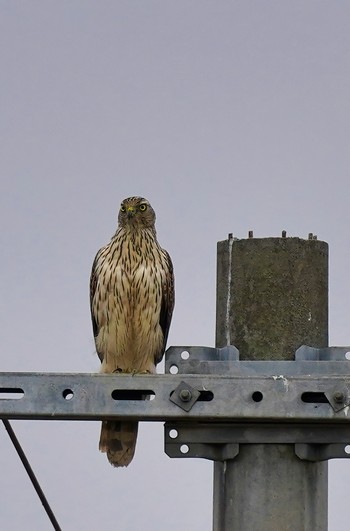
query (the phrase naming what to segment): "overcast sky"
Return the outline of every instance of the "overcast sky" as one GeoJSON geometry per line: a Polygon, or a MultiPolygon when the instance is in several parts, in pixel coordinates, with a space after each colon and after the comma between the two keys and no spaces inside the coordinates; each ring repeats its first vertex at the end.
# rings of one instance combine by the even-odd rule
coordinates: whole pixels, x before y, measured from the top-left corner
{"type": "MultiPolygon", "coordinates": [[[[1,187],[0,353],[1,371],[90,372],[98,370],[89,314],[88,281],[94,253],[109,240],[115,229],[120,200],[133,194],[148,197],[156,211],[159,240],[173,258],[176,277],[176,306],[168,345],[214,345],[215,320],[216,242],[231,232],[244,239],[252,228],[256,237],[279,236],[283,228],[289,236],[306,237],[311,231],[330,244],[330,345],[350,345],[349,319],[350,221],[350,3],[346,0],[124,0],[0,0],[0,165],[1,187]]],[[[141,424],[136,456],[128,469],[114,470],[98,450],[100,423],[16,421],[14,427],[64,531],[93,530],[148,531],[211,531],[212,497],[212,464],[208,461],[167,458],[163,452],[162,424],[141,424]]],[[[0,424],[0,529],[45,531],[52,529],[8,438],[0,424]]],[[[350,483],[350,461],[330,462],[330,531],[348,531],[348,487],[350,483]]]]}

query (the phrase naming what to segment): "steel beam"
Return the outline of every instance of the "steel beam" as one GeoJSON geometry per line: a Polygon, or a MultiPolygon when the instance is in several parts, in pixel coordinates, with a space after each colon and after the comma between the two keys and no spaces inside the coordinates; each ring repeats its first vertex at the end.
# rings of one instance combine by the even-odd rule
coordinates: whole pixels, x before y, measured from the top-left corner
{"type": "MultiPolygon", "coordinates": [[[[350,362],[318,362],[308,361],[308,373],[316,372],[316,377],[309,374],[285,376],[281,374],[263,375],[255,373],[244,375],[203,375],[199,374],[177,375],[133,375],[10,373],[0,373],[0,418],[17,419],[27,419],[94,420],[110,417],[127,418],[131,420],[164,421],[175,420],[220,422],[224,421],[267,422],[275,421],[286,422],[326,422],[350,426],[350,362]],[[194,395],[194,390],[197,394],[193,404],[189,403],[189,393],[194,395]],[[329,376],[329,366],[338,373],[329,376]],[[150,395],[150,400],[143,400],[145,395],[150,395]]],[[[293,365],[299,374],[300,368],[299,362],[286,362],[289,374],[293,365]]],[[[280,361],[277,368],[283,368],[280,361]]],[[[239,372],[245,372],[243,367],[239,372]]]]}

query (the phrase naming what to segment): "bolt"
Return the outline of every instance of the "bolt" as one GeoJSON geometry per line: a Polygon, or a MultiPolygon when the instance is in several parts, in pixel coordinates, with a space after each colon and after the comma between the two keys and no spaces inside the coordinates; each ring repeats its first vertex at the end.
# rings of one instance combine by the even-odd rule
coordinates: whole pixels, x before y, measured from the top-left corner
{"type": "Polygon", "coordinates": [[[339,391],[338,391],[333,394],[333,398],[336,403],[342,403],[344,401],[345,397],[343,392],[339,391]]]}
{"type": "Polygon", "coordinates": [[[189,389],[182,389],[179,394],[181,400],[185,402],[189,402],[191,400],[192,396],[192,394],[189,389]]]}

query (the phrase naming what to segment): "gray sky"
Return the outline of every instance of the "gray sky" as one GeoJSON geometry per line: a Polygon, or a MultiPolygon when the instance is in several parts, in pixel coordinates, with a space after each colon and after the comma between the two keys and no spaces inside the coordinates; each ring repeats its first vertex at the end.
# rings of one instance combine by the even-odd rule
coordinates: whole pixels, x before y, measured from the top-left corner
{"type": "MultiPolygon", "coordinates": [[[[278,236],[284,228],[290,236],[306,237],[311,231],[330,244],[330,345],[350,344],[349,326],[350,118],[350,5],[348,1],[304,0],[183,1],[0,0],[0,103],[1,247],[0,358],[2,371],[85,372],[98,371],[89,315],[88,282],[93,255],[114,233],[120,200],[133,194],[148,197],[157,212],[158,238],[173,258],[176,275],[176,307],[168,345],[214,345],[216,241],[226,239],[228,231],[243,239],[251,228],[257,237],[278,236]]],[[[127,470],[114,470],[97,450],[100,423],[17,422],[14,426],[64,531],[125,530],[209,531],[211,527],[212,495],[212,463],[199,460],[172,460],[163,454],[162,424],[141,425],[135,460],[127,470]]],[[[4,430],[0,428],[0,529],[47,531],[51,527],[4,430]]],[[[341,460],[330,463],[330,531],[348,531],[348,487],[350,480],[350,462],[341,460]]]]}

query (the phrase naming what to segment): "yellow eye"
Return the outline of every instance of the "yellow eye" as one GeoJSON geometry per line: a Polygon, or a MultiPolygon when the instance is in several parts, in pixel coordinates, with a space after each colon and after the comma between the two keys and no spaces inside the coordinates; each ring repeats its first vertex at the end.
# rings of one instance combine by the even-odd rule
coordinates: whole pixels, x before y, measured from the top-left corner
{"type": "Polygon", "coordinates": [[[139,206],[139,210],[142,212],[143,212],[147,210],[147,206],[146,204],[142,204],[139,206]]]}
{"type": "Polygon", "coordinates": [[[126,210],[125,206],[122,205],[120,208],[121,213],[122,212],[125,212],[126,210]]]}

